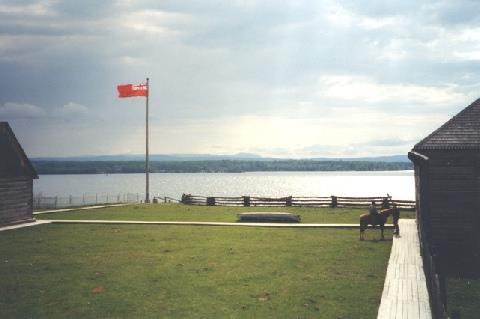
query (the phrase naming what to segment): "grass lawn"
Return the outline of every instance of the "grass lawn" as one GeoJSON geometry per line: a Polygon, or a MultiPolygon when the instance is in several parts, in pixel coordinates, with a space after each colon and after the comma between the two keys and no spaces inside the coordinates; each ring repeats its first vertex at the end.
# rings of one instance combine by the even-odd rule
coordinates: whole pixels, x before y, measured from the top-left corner
{"type": "Polygon", "coordinates": [[[462,276],[457,277],[453,276],[447,278],[447,307],[450,318],[457,319],[480,318],[480,279],[477,274],[477,278],[466,278],[462,276]]]}
{"type": "Polygon", "coordinates": [[[447,311],[451,319],[457,319],[480,318],[480,254],[478,248],[468,252],[463,251],[443,261],[442,267],[445,269],[446,277],[447,299],[447,311]]]}
{"type": "MultiPolygon", "coordinates": [[[[379,304],[391,245],[391,237],[388,233],[386,241],[359,241],[357,230],[309,229],[270,229],[266,228],[127,225],[44,225],[0,233],[0,318],[329,318],[375,318],[379,304]]],[[[131,210],[155,219],[154,212],[140,206],[131,210]]],[[[127,210],[122,213],[129,217],[132,213],[127,210]]],[[[114,211],[105,214],[115,218],[114,211]]]]}
{"type": "MultiPolygon", "coordinates": [[[[368,209],[346,208],[313,208],[291,207],[243,207],[197,206],[168,203],[166,204],[140,204],[90,210],[80,210],[72,212],[67,212],[43,214],[34,216],[38,219],[97,219],[114,220],[177,221],[204,221],[227,222],[235,222],[237,218],[237,213],[241,212],[258,211],[265,211],[288,212],[301,215],[302,223],[358,223],[360,215],[368,212],[368,209]]],[[[401,211],[401,218],[414,218],[414,212],[401,211]]],[[[389,218],[389,224],[393,220],[389,218]]]]}

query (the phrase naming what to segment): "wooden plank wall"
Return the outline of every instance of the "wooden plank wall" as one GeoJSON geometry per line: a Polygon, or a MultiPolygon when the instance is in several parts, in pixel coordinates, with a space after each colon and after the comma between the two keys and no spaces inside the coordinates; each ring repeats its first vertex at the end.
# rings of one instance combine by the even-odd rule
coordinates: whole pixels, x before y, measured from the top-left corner
{"type": "Polygon", "coordinates": [[[13,177],[11,178],[0,178],[0,225],[5,225],[32,219],[33,217],[33,181],[31,178],[19,177],[13,177]]]}
{"type": "MultiPolygon", "coordinates": [[[[434,256],[431,246],[437,247],[432,239],[432,233],[436,231],[432,226],[430,212],[431,214],[430,185],[430,171],[436,171],[436,169],[431,170],[429,166],[430,162],[422,162],[420,163],[415,163],[415,180],[416,194],[417,216],[417,223],[420,246],[427,286],[432,313],[435,318],[446,318],[446,294],[444,277],[438,271],[438,252],[436,251],[434,256]]],[[[433,211],[435,213],[435,207],[433,211]]]]}
{"type": "Polygon", "coordinates": [[[458,151],[438,151],[427,154],[429,158],[428,165],[426,172],[422,178],[427,178],[426,185],[427,189],[422,191],[421,197],[427,201],[428,210],[427,215],[430,232],[430,240],[435,245],[446,248],[471,241],[475,235],[475,229],[479,228],[480,200],[480,156],[479,152],[456,150],[458,151]]]}

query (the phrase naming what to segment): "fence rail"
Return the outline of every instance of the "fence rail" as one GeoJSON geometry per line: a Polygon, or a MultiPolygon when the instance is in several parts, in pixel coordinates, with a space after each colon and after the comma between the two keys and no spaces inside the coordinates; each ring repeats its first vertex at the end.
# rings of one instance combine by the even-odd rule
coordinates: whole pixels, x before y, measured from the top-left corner
{"type": "MultiPolygon", "coordinates": [[[[409,200],[397,200],[390,197],[383,196],[371,197],[347,197],[331,196],[327,197],[305,196],[270,197],[248,196],[226,197],[227,196],[211,197],[187,194],[183,194],[181,200],[166,196],[156,196],[152,199],[154,203],[165,202],[178,202],[190,205],[221,206],[237,206],[296,207],[368,207],[371,203],[371,201],[375,201],[379,207],[387,207],[390,203],[395,202],[400,209],[409,210],[415,210],[415,201],[409,200]]],[[[51,209],[72,207],[103,204],[128,203],[139,203],[143,201],[145,195],[138,193],[129,193],[125,194],[99,194],[76,196],[43,196],[40,194],[33,196],[33,205],[34,209],[51,209]]]]}
{"type": "MultiPolygon", "coordinates": [[[[65,196],[44,196],[41,194],[35,194],[33,197],[33,209],[51,209],[75,207],[94,205],[106,204],[129,203],[140,203],[144,201],[145,195],[141,193],[108,194],[100,194],[84,194],[80,196],[75,196],[71,195],[65,196]]],[[[165,202],[180,202],[180,200],[171,197],[155,195],[152,200],[154,203],[165,202]]]]}
{"type": "Polygon", "coordinates": [[[139,193],[128,193],[126,194],[93,194],[89,195],[85,194],[78,196],[68,195],[70,196],[50,196],[34,195],[33,200],[33,209],[51,209],[73,207],[90,205],[124,203],[130,203],[141,202],[143,198],[143,195],[139,193]]]}
{"type": "Polygon", "coordinates": [[[154,203],[159,203],[161,202],[168,203],[172,202],[176,203],[180,203],[180,201],[181,200],[166,196],[154,196],[153,200],[151,201],[154,203]]]}
{"type": "Polygon", "coordinates": [[[400,209],[409,210],[415,210],[415,201],[411,200],[399,200],[393,199],[389,196],[365,197],[341,197],[337,196],[321,197],[305,197],[299,196],[277,197],[261,197],[249,196],[227,197],[210,197],[187,194],[183,194],[180,202],[184,204],[191,205],[222,206],[271,206],[315,207],[368,207],[374,200],[379,207],[385,208],[394,201],[400,209]]]}

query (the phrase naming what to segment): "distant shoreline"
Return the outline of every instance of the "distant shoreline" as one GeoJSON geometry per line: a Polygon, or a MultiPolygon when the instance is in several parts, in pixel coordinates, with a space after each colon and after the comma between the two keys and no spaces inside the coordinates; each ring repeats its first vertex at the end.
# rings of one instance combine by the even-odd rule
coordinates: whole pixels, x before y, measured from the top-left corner
{"type": "MultiPolygon", "coordinates": [[[[326,172],[349,171],[395,171],[412,170],[414,165],[410,162],[353,161],[340,160],[330,161],[302,160],[275,160],[265,161],[243,160],[204,160],[200,161],[150,161],[150,173],[234,173],[257,172],[326,172]]],[[[45,175],[88,174],[124,174],[145,173],[145,161],[56,161],[32,160],[33,164],[38,174],[45,175]]]]}

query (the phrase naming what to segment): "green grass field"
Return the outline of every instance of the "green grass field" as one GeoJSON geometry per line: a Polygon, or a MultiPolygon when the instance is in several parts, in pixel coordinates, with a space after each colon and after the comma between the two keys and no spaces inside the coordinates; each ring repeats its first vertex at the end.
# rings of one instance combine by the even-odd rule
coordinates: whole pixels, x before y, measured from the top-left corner
{"type": "MultiPolygon", "coordinates": [[[[357,230],[309,229],[270,229],[266,228],[129,225],[44,225],[0,233],[0,318],[329,318],[375,318],[379,304],[391,245],[391,236],[388,232],[386,241],[368,240],[360,243],[357,230]]],[[[156,220],[155,213],[139,207],[132,210],[156,220]]],[[[121,218],[128,217],[132,213],[126,210],[121,218]]],[[[113,211],[105,214],[115,218],[113,211]]]]}
{"type": "Polygon", "coordinates": [[[480,318],[480,279],[478,275],[474,277],[456,276],[451,276],[447,278],[447,303],[448,313],[452,319],[457,319],[480,318]]]}
{"type": "MultiPolygon", "coordinates": [[[[480,318],[480,253],[478,248],[473,248],[473,255],[471,250],[460,250],[456,252],[455,256],[451,256],[442,261],[442,268],[445,270],[447,294],[447,311],[451,319],[457,319],[480,318]]],[[[480,247],[479,243],[476,247],[480,247]]]]}
{"type": "MultiPolygon", "coordinates": [[[[303,223],[358,223],[360,215],[368,212],[367,209],[345,208],[312,208],[290,207],[225,207],[193,206],[189,205],[166,203],[168,204],[157,204],[145,205],[145,204],[89,210],[80,210],[71,212],[53,213],[36,215],[36,219],[97,219],[114,220],[177,221],[204,221],[227,222],[236,222],[238,212],[263,211],[290,212],[301,216],[303,223]]],[[[401,218],[414,218],[414,212],[401,211],[401,218]]],[[[390,217],[388,223],[392,222],[390,217]]]]}

